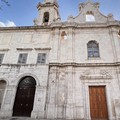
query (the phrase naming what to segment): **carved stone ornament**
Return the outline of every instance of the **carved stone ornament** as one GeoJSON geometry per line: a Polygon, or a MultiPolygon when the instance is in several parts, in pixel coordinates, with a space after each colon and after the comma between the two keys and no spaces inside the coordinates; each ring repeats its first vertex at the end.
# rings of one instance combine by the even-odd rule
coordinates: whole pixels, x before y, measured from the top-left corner
{"type": "Polygon", "coordinates": [[[108,71],[104,70],[99,70],[91,71],[93,70],[89,71],[91,70],[85,70],[87,71],[83,72],[80,78],[83,80],[96,79],[112,79],[112,77],[108,71]]]}
{"type": "Polygon", "coordinates": [[[64,105],[65,101],[65,93],[63,92],[59,93],[57,93],[57,104],[60,105],[64,105]]]}
{"type": "Polygon", "coordinates": [[[65,80],[65,73],[63,72],[61,72],[59,76],[59,80],[65,80]]]}
{"type": "Polygon", "coordinates": [[[50,69],[50,73],[55,73],[59,70],[55,67],[51,67],[50,69]]]}
{"type": "Polygon", "coordinates": [[[59,80],[65,80],[66,72],[67,71],[63,68],[64,69],[60,69],[59,72],[59,80]]]}
{"type": "Polygon", "coordinates": [[[53,74],[51,73],[49,77],[49,78],[51,85],[54,85],[56,80],[56,74],[54,72],[53,74]]]}

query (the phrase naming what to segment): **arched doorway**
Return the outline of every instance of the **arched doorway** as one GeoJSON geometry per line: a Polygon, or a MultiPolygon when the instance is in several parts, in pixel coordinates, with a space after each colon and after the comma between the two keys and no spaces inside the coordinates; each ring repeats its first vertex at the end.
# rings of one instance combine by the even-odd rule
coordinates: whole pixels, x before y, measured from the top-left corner
{"type": "Polygon", "coordinates": [[[13,116],[23,116],[30,117],[31,115],[32,109],[33,111],[33,107],[35,92],[36,86],[36,82],[34,78],[30,76],[29,76],[22,78],[22,79],[19,84],[17,90],[15,101],[13,109],[13,116]]]}
{"type": "Polygon", "coordinates": [[[3,99],[4,94],[6,86],[6,81],[2,80],[0,80],[0,109],[1,107],[1,106],[3,99]]]}

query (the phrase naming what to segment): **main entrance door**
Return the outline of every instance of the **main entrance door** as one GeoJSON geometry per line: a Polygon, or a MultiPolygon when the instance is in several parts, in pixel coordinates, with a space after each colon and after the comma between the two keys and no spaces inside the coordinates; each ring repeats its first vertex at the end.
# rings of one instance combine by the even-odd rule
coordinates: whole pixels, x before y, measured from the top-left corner
{"type": "Polygon", "coordinates": [[[90,109],[91,119],[94,120],[108,120],[108,116],[107,105],[106,100],[105,87],[104,86],[96,87],[92,87],[94,86],[90,87],[89,88],[90,102],[90,109]]]}
{"type": "Polygon", "coordinates": [[[17,91],[14,105],[13,110],[13,116],[23,116],[30,117],[31,115],[31,113],[33,109],[34,98],[35,92],[36,81],[35,80],[33,77],[27,76],[29,77],[24,77],[20,82],[18,86],[18,87],[17,91]]]}

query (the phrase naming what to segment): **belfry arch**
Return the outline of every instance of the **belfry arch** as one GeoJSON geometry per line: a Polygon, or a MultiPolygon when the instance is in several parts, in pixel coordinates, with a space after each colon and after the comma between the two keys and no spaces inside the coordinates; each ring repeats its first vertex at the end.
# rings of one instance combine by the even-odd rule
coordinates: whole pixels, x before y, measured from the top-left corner
{"type": "Polygon", "coordinates": [[[43,22],[44,24],[48,24],[49,20],[49,12],[45,12],[43,18],[43,22]]]}

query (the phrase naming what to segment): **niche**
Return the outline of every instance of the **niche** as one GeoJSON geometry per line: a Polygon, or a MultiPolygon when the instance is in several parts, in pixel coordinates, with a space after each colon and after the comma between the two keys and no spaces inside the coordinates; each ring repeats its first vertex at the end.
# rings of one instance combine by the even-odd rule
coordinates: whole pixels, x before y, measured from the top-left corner
{"type": "Polygon", "coordinates": [[[65,31],[62,31],[61,35],[61,39],[64,40],[68,39],[67,38],[67,35],[65,31]]]}

